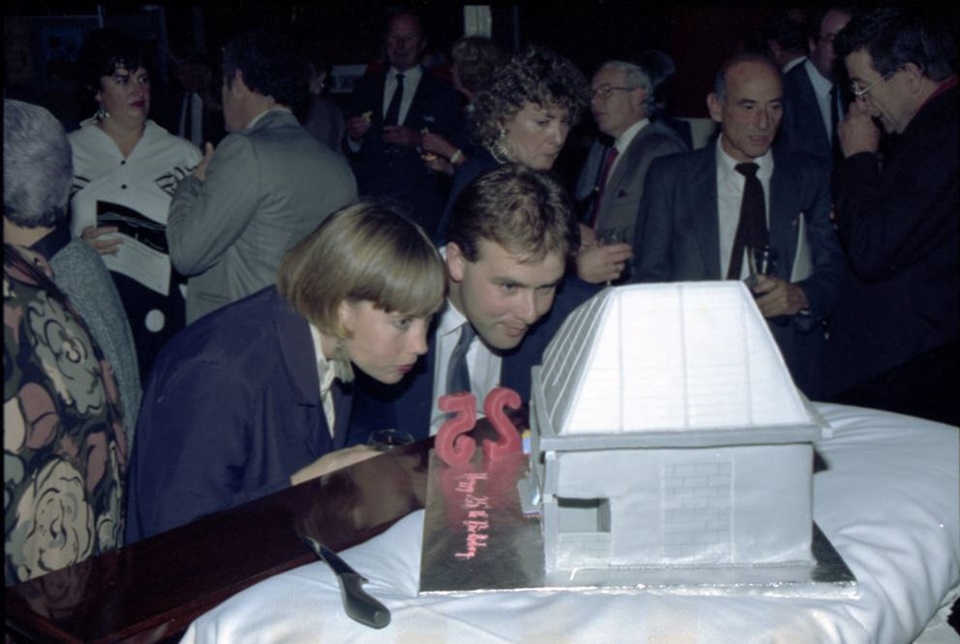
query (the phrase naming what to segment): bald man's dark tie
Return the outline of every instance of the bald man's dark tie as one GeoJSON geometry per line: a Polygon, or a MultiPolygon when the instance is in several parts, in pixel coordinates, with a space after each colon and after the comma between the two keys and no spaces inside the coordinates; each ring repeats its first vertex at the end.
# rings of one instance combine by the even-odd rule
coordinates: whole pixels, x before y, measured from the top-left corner
{"type": "Polygon", "coordinates": [[[447,376],[447,386],[446,393],[451,394],[471,391],[469,369],[467,361],[467,353],[470,345],[477,333],[469,322],[465,322],[461,327],[460,338],[451,355],[447,376]]]}
{"type": "Polygon", "coordinates": [[[398,73],[396,76],[397,85],[384,118],[384,125],[399,125],[399,120],[400,108],[403,96],[403,81],[404,75],[398,73]]]}
{"type": "Polygon", "coordinates": [[[769,245],[769,236],[766,223],[765,202],[762,184],[756,175],[759,168],[756,163],[740,163],[735,168],[738,172],[744,175],[745,180],[739,221],[734,240],[733,250],[731,256],[727,279],[739,280],[741,276],[744,252],[746,248],[755,249],[769,245]]]}

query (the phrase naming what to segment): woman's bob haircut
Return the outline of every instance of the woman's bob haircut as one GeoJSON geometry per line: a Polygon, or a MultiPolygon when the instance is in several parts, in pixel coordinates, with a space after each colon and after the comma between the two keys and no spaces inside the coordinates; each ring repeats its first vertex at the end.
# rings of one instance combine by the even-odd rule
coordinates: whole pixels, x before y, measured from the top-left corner
{"type": "Polygon", "coordinates": [[[297,311],[321,332],[339,338],[349,337],[340,322],[339,311],[341,303],[371,302],[375,308],[389,312],[397,312],[414,317],[429,317],[441,307],[445,294],[446,281],[444,264],[435,246],[421,228],[410,220],[398,205],[386,201],[362,200],[331,215],[315,230],[285,254],[278,272],[278,290],[297,311]]]}

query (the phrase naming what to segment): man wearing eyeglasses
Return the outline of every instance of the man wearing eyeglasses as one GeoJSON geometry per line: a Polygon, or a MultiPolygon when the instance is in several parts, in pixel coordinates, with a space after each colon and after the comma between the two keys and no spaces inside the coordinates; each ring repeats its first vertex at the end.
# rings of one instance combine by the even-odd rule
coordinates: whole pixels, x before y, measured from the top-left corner
{"type": "Polygon", "coordinates": [[[809,52],[807,60],[786,73],[783,80],[785,104],[779,144],[788,149],[805,152],[830,160],[840,158],[839,147],[836,137],[836,125],[844,113],[843,93],[836,77],[834,45],[835,38],[851,19],[851,10],[837,7],[825,9],[817,24],[817,31],[810,36],[808,44],[809,52]]]}
{"type": "Polygon", "coordinates": [[[576,259],[578,274],[583,280],[592,283],[630,279],[628,267],[645,177],[651,161],[656,157],[686,151],[687,147],[672,129],[651,119],[657,113],[656,90],[673,72],[673,62],[663,53],[650,51],[632,62],[612,60],[601,65],[592,80],[591,110],[600,132],[611,140],[610,144],[593,152],[582,172],[580,183],[592,182],[593,188],[592,199],[587,208],[581,232],[582,243],[576,259]]]}
{"type": "Polygon", "coordinates": [[[960,374],[957,343],[960,320],[960,256],[958,181],[960,102],[957,76],[951,65],[957,47],[943,23],[899,10],[883,9],[853,19],[836,41],[837,52],[846,65],[856,100],[838,130],[845,157],[835,176],[835,208],[837,229],[846,249],[850,265],[833,322],[832,338],[836,348],[831,373],[837,401],[897,411],[956,424],[960,423],[960,396],[955,395],[960,374]],[[891,153],[881,161],[878,150],[881,134],[874,122],[879,122],[887,133],[897,135],[891,153]]]}

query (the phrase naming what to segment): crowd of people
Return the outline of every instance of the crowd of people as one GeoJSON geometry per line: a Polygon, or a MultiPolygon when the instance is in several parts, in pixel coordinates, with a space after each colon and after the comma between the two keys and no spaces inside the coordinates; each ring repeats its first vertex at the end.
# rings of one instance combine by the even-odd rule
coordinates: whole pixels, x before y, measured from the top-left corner
{"type": "Polygon", "coordinates": [[[707,145],[694,150],[689,124],[668,115],[665,87],[679,79],[670,55],[650,49],[602,62],[589,77],[573,62],[541,45],[504,53],[490,39],[468,36],[453,45],[452,83],[422,65],[427,39],[419,16],[402,10],[389,18],[383,34],[384,63],[358,80],[346,111],[322,95],[330,67],[321,54],[265,29],[241,33],[223,49],[221,93],[223,140],[200,139],[204,70],[181,69],[190,93],[180,116],[194,118],[173,135],[150,119],[152,71],[132,35],[108,28],[89,35],[79,65],[94,115],[71,134],[43,107],[4,99],[5,584],[16,583],[374,456],[369,434],[388,426],[417,440],[435,434],[445,417],[436,404],[442,395],[470,390],[479,403],[500,384],[530,399],[531,370],[568,314],[606,285],[697,280],[741,280],[752,292],[798,388],[810,398],[883,409],[959,424],[957,331],[960,325],[957,47],[944,27],[905,10],[831,7],[807,24],[788,16],[771,30],[764,51],[741,53],[723,62],[705,102],[718,131],[707,145]],[[598,133],[574,186],[552,171],[570,131],[589,111],[598,133]]]}

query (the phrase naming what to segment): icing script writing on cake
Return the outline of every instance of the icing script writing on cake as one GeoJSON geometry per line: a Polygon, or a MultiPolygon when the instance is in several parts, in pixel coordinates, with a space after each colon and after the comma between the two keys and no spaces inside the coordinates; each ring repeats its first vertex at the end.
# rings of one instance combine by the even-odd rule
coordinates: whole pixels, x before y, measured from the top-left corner
{"type": "Polygon", "coordinates": [[[454,553],[455,557],[462,559],[471,559],[476,556],[478,549],[487,547],[488,533],[490,526],[488,510],[489,506],[489,497],[476,495],[477,481],[487,481],[487,473],[467,473],[457,477],[456,492],[463,494],[462,507],[467,510],[466,517],[462,522],[466,529],[466,543],[465,551],[454,553]]]}

